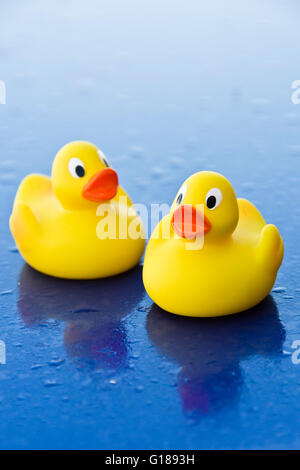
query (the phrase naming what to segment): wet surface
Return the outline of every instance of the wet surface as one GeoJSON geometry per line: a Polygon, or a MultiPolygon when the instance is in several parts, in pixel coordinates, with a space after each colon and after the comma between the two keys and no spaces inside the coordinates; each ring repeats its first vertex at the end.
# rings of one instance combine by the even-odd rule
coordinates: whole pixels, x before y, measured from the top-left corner
{"type": "Polygon", "coordinates": [[[0,79],[6,83],[6,104],[0,106],[0,340],[6,343],[6,364],[0,364],[0,448],[212,448],[299,448],[299,366],[293,345],[300,338],[299,233],[300,106],[291,102],[291,83],[299,78],[299,4],[291,0],[279,5],[271,1],[214,1],[205,6],[197,1],[140,2],[133,0],[104,2],[54,1],[45,3],[9,1],[0,6],[0,79]],[[273,292],[261,305],[245,314],[223,319],[201,320],[174,317],[154,306],[142,287],[140,266],[120,276],[106,280],[79,282],[58,280],[41,275],[24,264],[9,233],[8,220],[14,195],[22,177],[31,172],[49,173],[55,152],[66,142],[76,139],[91,140],[100,146],[120,175],[120,181],[136,203],[171,202],[183,180],[196,170],[213,169],[227,175],[239,196],[249,198],[263,213],[267,221],[277,225],[286,244],[286,255],[273,292]]]}

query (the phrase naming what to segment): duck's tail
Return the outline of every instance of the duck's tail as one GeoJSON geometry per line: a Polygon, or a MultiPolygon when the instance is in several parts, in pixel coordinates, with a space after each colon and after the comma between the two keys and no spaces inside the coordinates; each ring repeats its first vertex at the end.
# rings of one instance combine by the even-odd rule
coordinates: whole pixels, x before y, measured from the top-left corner
{"type": "Polygon", "coordinates": [[[259,239],[257,250],[258,256],[261,263],[269,268],[274,271],[277,272],[282,262],[283,257],[284,253],[284,246],[283,241],[276,226],[272,224],[269,224],[264,226],[259,239]]]}
{"type": "Polygon", "coordinates": [[[15,203],[10,219],[9,223],[11,232],[20,251],[26,251],[36,244],[41,235],[41,227],[36,217],[28,205],[21,203],[15,203]]]}

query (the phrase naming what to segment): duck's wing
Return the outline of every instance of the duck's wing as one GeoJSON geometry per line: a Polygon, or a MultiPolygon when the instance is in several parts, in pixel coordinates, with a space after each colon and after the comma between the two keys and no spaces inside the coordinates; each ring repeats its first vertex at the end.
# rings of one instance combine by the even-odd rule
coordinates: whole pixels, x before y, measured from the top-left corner
{"type": "Polygon", "coordinates": [[[258,239],[263,228],[266,224],[266,222],[261,214],[255,206],[249,201],[241,198],[237,199],[239,211],[239,221],[236,229],[233,235],[241,240],[258,239]]]}
{"type": "Polygon", "coordinates": [[[40,202],[45,197],[53,193],[52,188],[51,181],[49,177],[39,174],[31,174],[24,178],[20,185],[16,195],[14,204],[24,204],[29,206],[34,212],[34,205],[40,202]]]}

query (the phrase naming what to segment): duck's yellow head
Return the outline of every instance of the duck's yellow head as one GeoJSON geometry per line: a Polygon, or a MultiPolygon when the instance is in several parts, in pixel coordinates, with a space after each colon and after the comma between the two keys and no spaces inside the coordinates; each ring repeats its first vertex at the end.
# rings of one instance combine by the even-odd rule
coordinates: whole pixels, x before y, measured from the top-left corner
{"type": "Polygon", "coordinates": [[[85,209],[93,203],[105,201],[112,199],[117,194],[118,188],[118,175],[110,166],[104,154],[94,145],[90,143],[82,141],[76,141],[68,144],[61,148],[55,157],[52,168],[52,184],[53,190],[57,198],[65,209],[85,209]]]}
{"type": "Polygon", "coordinates": [[[209,240],[215,240],[223,238],[233,233],[238,223],[239,215],[237,200],[233,187],[225,177],[215,172],[203,171],[195,174],[188,178],[183,184],[179,190],[172,205],[170,214],[172,227],[176,234],[185,239],[194,239],[204,235],[209,240]]]}

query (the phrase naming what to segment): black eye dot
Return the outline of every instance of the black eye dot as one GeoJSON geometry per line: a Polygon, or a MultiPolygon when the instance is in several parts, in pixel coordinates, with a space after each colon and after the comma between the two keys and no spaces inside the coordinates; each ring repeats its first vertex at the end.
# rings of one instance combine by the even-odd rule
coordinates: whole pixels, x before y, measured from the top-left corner
{"type": "Polygon", "coordinates": [[[176,201],[177,204],[179,205],[182,201],[183,197],[182,193],[180,193],[177,198],[176,201]]]}
{"type": "Polygon", "coordinates": [[[215,207],[217,201],[215,196],[209,196],[206,202],[208,208],[211,209],[215,207]]]}
{"type": "Polygon", "coordinates": [[[75,171],[78,177],[83,177],[85,175],[85,171],[83,166],[79,165],[77,165],[75,169],[75,171]]]}
{"type": "Polygon", "coordinates": [[[104,158],[103,157],[103,161],[106,167],[109,167],[109,165],[108,161],[104,158]]]}

